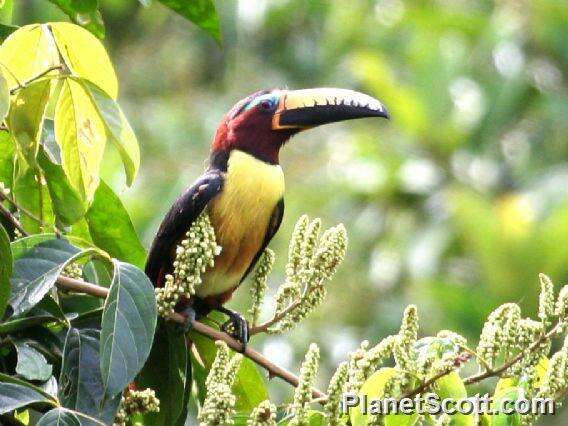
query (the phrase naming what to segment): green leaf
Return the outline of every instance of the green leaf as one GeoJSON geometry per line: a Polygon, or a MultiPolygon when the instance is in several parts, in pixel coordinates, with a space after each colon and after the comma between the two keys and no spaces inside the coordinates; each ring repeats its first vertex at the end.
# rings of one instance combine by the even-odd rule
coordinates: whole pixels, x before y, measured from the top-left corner
{"type": "Polygon", "coordinates": [[[9,133],[8,132],[0,131],[0,182],[3,182],[5,187],[12,189],[13,185],[14,173],[15,149],[14,143],[9,133]]]}
{"type": "Polygon", "coordinates": [[[221,41],[220,27],[219,18],[213,0],[195,0],[191,1],[181,0],[158,0],[164,5],[192,22],[212,36],[219,44],[221,41]]]}
{"type": "Polygon", "coordinates": [[[12,25],[0,24],[0,42],[2,42],[11,34],[16,31],[19,27],[14,25],[12,25]]]}
{"type": "MultiPolygon", "coordinates": [[[[500,412],[491,416],[491,422],[492,426],[519,426],[522,424],[521,420],[521,416],[519,413],[509,414],[505,414],[500,412]]],[[[519,394],[519,387],[510,387],[505,389],[498,395],[497,394],[494,396],[493,407],[494,410],[499,410],[501,406],[505,400],[514,401],[518,400],[519,394]]]]}
{"type": "Polygon", "coordinates": [[[23,330],[34,326],[52,322],[55,320],[51,315],[41,315],[39,316],[32,316],[5,321],[0,324],[0,335],[4,335],[23,330]]]}
{"type": "Polygon", "coordinates": [[[41,150],[38,156],[38,162],[44,173],[49,194],[52,201],[52,208],[59,223],[66,225],[72,225],[85,215],[86,207],[78,193],[69,183],[61,166],[52,162],[45,153],[41,150]]]}
{"type": "Polygon", "coordinates": [[[128,213],[119,198],[103,180],[97,190],[93,202],[86,215],[86,219],[89,227],[89,231],[92,239],[95,244],[106,251],[112,256],[123,261],[125,261],[141,268],[145,264],[146,252],[137,235],[128,213]]]}
{"type": "Polygon", "coordinates": [[[74,76],[84,78],[94,83],[108,94],[115,100],[118,94],[118,84],[117,77],[109,57],[102,43],[88,31],[79,26],[70,23],[62,22],[58,22],[49,24],[58,48],[67,66],[71,71],[74,76]]]}
{"type": "Polygon", "coordinates": [[[138,385],[143,388],[149,387],[153,389],[160,401],[160,411],[156,413],[148,413],[143,416],[145,424],[151,424],[157,426],[175,425],[183,410],[183,400],[182,396],[186,387],[187,374],[192,374],[188,367],[188,351],[184,334],[175,329],[175,325],[162,321],[158,327],[149,357],[137,380],[138,385]],[[180,397],[172,398],[172,394],[180,397]]]}
{"type": "Polygon", "coordinates": [[[99,342],[100,334],[98,330],[89,329],[81,330],[70,328],[66,338],[59,384],[59,398],[63,406],[99,419],[106,423],[111,423],[120,403],[121,393],[112,398],[105,398],[105,394],[99,365],[100,361],[99,342]]]}
{"type": "Polygon", "coordinates": [[[106,123],[108,134],[110,139],[117,149],[121,157],[127,178],[127,185],[131,186],[137,174],[140,162],[140,153],[138,143],[135,134],[122,111],[116,101],[95,85],[84,79],[83,84],[86,90],[90,93],[102,119],[106,123]]]}
{"type": "Polygon", "coordinates": [[[61,149],[61,156],[62,166],[72,187],[76,189],[84,200],[91,201],[99,184],[99,172],[107,138],[106,129],[91,98],[82,85],[74,79],[67,78],[63,81],[60,95],[55,110],[55,134],[56,140],[61,149]]]}
{"type": "Polygon", "coordinates": [[[17,178],[13,190],[13,196],[19,205],[34,216],[33,218],[26,214],[22,214],[20,218],[20,222],[27,231],[31,233],[39,233],[43,231],[42,226],[38,223],[38,219],[42,218],[45,223],[51,223],[53,220],[53,213],[49,196],[48,190],[46,185],[40,185],[36,177],[36,172],[29,167],[22,175],[17,178]]]}
{"type": "Polygon", "coordinates": [[[44,118],[51,90],[51,80],[39,80],[20,90],[15,97],[12,103],[7,122],[9,128],[17,144],[18,148],[22,155],[31,166],[35,165],[40,142],[44,118]]]}
{"type": "Polygon", "coordinates": [[[14,410],[32,405],[49,405],[54,406],[56,405],[54,400],[47,397],[43,394],[29,387],[14,383],[8,383],[2,382],[0,385],[0,415],[14,410]]]}
{"type": "Polygon", "coordinates": [[[85,28],[100,39],[104,39],[106,34],[104,23],[100,12],[96,7],[96,0],[48,0],[52,3],[56,5],[75,23],[80,25],[85,28]],[[87,6],[81,6],[84,2],[87,6]],[[94,8],[91,6],[95,4],[94,8]]]}
{"type": "Polygon", "coordinates": [[[49,68],[59,65],[59,58],[56,50],[52,48],[53,41],[46,25],[33,24],[21,27],[15,31],[4,41],[0,47],[0,62],[4,76],[8,82],[9,87],[13,89],[37,76],[49,68]]]}
{"type": "MultiPolygon", "coordinates": [[[[250,359],[244,358],[241,363],[233,389],[237,399],[235,407],[237,411],[250,412],[263,401],[269,398],[268,392],[265,380],[255,364],[250,359]]],[[[199,334],[193,332],[189,334],[197,350],[207,369],[210,368],[215,358],[217,349],[213,341],[199,334]]]]}
{"type": "Polygon", "coordinates": [[[3,227],[0,224],[0,319],[2,318],[6,309],[10,297],[11,289],[10,278],[12,274],[13,258],[8,235],[3,227]]]}
{"type": "Polygon", "coordinates": [[[9,110],[10,104],[10,92],[7,80],[4,76],[1,67],[0,69],[0,122],[4,121],[7,116],[9,110]]]}
{"type": "Polygon", "coordinates": [[[132,265],[114,260],[115,266],[113,280],[110,287],[109,294],[105,302],[102,319],[101,340],[101,371],[106,394],[110,396],[118,394],[132,381],[142,368],[147,359],[151,349],[157,320],[157,309],[153,286],[143,271],[132,265]]]}
{"type": "Polygon", "coordinates": [[[55,234],[49,233],[42,234],[36,234],[21,238],[12,242],[11,243],[11,248],[14,259],[17,260],[38,244],[48,241],[57,239],[56,238],[55,234]]]}
{"type": "MultiPolygon", "coordinates": [[[[367,395],[368,400],[376,398],[381,398],[384,394],[385,387],[389,379],[397,374],[396,368],[385,367],[380,369],[372,375],[367,380],[362,386],[360,390],[360,395],[367,395]]],[[[415,425],[419,417],[416,413],[411,415],[397,414],[393,414],[385,416],[385,426],[408,426],[415,425]]],[[[370,414],[362,414],[359,407],[355,407],[349,411],[350,419],[353,426],[366,426],[370,414]]]]}
{"type": "Polygon", "coordinates": [[[79,419],[72,411],[65,410],[60,408],[56,408],[51,410],[42,416],[38,421],[37,426],[81,426],[79,419]]]}
{"type": "Polygon", "coordinates": [[[19,340],[14,342],[16,349],[18,358],[16,368],[16,373],[28,380],[46,381],[52,376],[52,366],[48,364],[44,356],[38,351],[24,342],[19,340]]]}
{"type": "Polygon", "coordinates": [[[14,262],[14,271],[12,279],[12,292],[10,303],[14,310],[14,315],[18,315],[27,311],[40,302],[47,293],[53,286],[64,268],[69,264],[82,258],[97,252],[93,249],[81,250],[73,246],[66,240],[58,239],[38,244],[14,262]]]}
{"type": "MultiPolygon", "coordinates": [[[[467,390],[459,374],[455,370],[437,380],[436,383],[436,392],[440,397],[441,399],[450,398],[454,400],[463,399],[467,397],[467,390]]],[[[452,416],[451,415],[452,423],[458,426],[473,426],[475,422],[473,415],[456,414],[452,416]]]]}

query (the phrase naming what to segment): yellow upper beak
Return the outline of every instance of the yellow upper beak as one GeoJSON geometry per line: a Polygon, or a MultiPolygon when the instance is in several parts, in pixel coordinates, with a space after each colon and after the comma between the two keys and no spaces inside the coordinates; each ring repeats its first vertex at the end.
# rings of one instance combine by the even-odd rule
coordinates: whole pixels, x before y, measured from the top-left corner
{"type": "Polygon", "coordinates": [[[278,108],[274,114],[272,126],[274,130],[283,129],[294,129],[303,130],[323,124],[334,122],[366,117],[380,117],[389,118],[389,114],[385,106],[378,100],[368,95],[347,89],[327,88],[315,88],[290,91],[283,91],[279,103],[278,108]]]}

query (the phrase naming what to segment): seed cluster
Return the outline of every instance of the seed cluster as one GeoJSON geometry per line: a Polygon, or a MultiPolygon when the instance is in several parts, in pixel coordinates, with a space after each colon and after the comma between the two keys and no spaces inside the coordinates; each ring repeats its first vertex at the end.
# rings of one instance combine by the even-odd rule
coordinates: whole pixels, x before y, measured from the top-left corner
{"type": "Polygon", "coordinates": [[[268,276],[271,272],[275,261],[275,254],[272,250],[267,248],[261,256],[256,267],[252,281],[251,288],[251,307],[248,311],[250,316],[252,325],[256,325],[259,320],[265,295],[268,288],[267,282],[268,276]]]}
{"type": "Polygon", "coordinates": [[[293,402],[291,406],[291,411],[294,416],[289,424],[292,426],[308,426],[309,416],[309,406],[312,399],[312,390],[317,374],[319,367],[319,362],[320,354],[318,346],[312,342],[300,368],[299,381],[298,385],[295,390],[293,402]]]}
{"type": "Polygon", "coordinates": [[[62,274],[62,275],[75,279],[82,279],[83,270],[81,266],[81,265],[78,264],[74,262],[69,264],[63,269],[62,274]]]}
{"type": "Polygon", "coordinates": [[[258,406],[254,408],[247,422],[247,426],[276,426],[276,407],[268,400],[264,400],[266,401],[261,402],[258,406]]]}
{"type": "Polygon", "coordinates": [[[155,290],[159,314],[165,317],[171,316],[177,303],[183,298],[190,298],[195,292],[195,288],[202,283],[202,275],[207,269],[213,267],[215,256],[220,254],[221,248],[216,242],[214,230],[207,213],[205,211],[194,221],[184,238],[176,248],[176,255],[173,264],[174,269],[172,274],[166,274],[164,286],[155,290]]]}

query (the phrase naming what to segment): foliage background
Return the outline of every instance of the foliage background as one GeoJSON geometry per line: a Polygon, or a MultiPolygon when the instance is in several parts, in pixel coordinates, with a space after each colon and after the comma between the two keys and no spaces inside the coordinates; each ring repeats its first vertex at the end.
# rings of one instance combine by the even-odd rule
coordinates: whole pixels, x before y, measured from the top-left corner
{"type": "MultiPolygon", "coordinates": [[[[418,304],[425,334],[447,327],[477,336],[485,316],[496,306],[507,301],[518,302],[528,312],[534,312],[540,270],[562,284],[568,276],[568,193],[567,140],[568,2],[555,0],[439,1],[365,0],[337,1],[263,0],[217,1],[224,36],[221,49],[210,37],[157,3],[146,9],[134,1],[106,0],[100,2],[107,27],[106,44],[121,81],[120,101],[140,141],[142,162],[139,177],[132,189],[126,189],[118,155],[107,150],[103,174],[123,199],[147,245],[170,204],[203,170],[210,141],[220,118],[237,100],[260,88],[332,86],[358,89],[380,98],[389,106],[393,118],[389,123],[371,120],[339,124],[300,134],[284,149],[281,158],[287,180],[286,209],[283,225],[272,246],[281,254],[298,215],[321,216],[327,226],[342,221],[350,232],[350,246],[347,259],[331,287],[327,302],[310,320],[289,335],[252,342],[273,360],[296,370],[310,340],[321,345],[322,358],[330,369],[364,338],[376,339],[396,331],[403,308],[408,303],[418,304]]],[[[68,19],[44,0],[15,1],[14,24],[68,19]]],[[[231,306],[244,309],[248,293],[242,290],[231,306]]],[[[282,255],[275,272],[284,270],[282,255]]],[[[554,424],[566,424],[564,413],[554,424]]]]}

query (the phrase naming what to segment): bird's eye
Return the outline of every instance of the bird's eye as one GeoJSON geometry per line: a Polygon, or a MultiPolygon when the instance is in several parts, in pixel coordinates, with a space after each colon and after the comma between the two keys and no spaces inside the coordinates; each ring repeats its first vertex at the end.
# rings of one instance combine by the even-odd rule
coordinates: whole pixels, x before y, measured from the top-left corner
{"type": "Polygon", "coordinates": [[[275,103],[274,103],[270,100],[266,99],[266,100],[261,101],[260,106],[263,110],[268,111],[272,110],[274,107],[275,103]]]}

